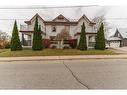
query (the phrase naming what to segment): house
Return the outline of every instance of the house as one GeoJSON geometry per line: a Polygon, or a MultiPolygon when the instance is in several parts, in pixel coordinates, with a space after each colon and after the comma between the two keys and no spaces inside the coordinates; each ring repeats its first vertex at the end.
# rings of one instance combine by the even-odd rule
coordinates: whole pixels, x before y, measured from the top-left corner
{"type": "Polygon", "coordinates": [[[108,40],[109,46],[112,47],[122,47],[127,46],[127,28],[120,28],[116,29],[116,30],[113,36],[111,36],[108,40]]]}
{"type": "Polygon", "coordinates": [[[95,43],[95,40],[97,32],[95,31],[95,27],[94,27],[96,23],[95,23],[91,21],[84,15],[80,18],[77,20],[71,20],[71,21],[65,17],[61,14],[59,15],[55,18],[49,21],[44,20],[39,14],[35,14],[29,21],[25,21],[26,25],[20,25],[20,33],[22,33],[22,45],[25,46],[32,46],[33,32],[34,28],[35,18],[38,17],[38,22],[41,27],[42,32],[42,36],[44,40],[45,39],[49,41],[50,41],[50,47],[62,48],[66,46],[69,46],[69,42],[67,42],[71,39],[77,39],[77,43],[79,42],[81,27],[84,21],[86,28],[86,36],[88,48],[93,48],[95,43]]]}

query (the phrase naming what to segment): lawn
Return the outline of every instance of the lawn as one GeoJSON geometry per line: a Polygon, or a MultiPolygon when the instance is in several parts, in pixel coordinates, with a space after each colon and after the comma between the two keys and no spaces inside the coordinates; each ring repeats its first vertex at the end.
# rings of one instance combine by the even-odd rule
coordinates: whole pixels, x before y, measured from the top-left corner
{"type": "Polygon", "coordinates": [[[115,54],[113,51],[109,50],[92,50],[82,51],[75,49],[67,49],[63,50],[57,49],[45,49],[41,51],[33,51],[30,49],[25,49],[21,51],[10,51],[10,49],[1,49],[0,52],[0,57],[14,57],[29,56],[52,56],[67,55],[110,55],[115,54]]]}

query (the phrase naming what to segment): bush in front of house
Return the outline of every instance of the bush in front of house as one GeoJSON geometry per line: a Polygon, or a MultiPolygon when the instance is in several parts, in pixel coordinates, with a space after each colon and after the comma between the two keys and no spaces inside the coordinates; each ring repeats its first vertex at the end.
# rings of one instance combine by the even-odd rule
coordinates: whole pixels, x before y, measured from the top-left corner
{"type": "Polygon", "coordinates": [[[82,25],[81,32],[79,41],[78,48],[80,50],[87,50],[86,35],[85,26],[84,21],[82,25]]]}
{"type": "Polygon", "coordinates": [[[7,42],[5,45],[5,49],[9,49],[10,47],[10,42],[7,42]]]}
{"type": "Polygon", "coordinates": [[[104,29],[103,23],[102,23],[97,33],[96,41],[95,45],[95,49],[100,50],[104,50],[105,48],[105,42],[104,29]]]}
{"type": "Polygon", "coordinates": [[[11,51],[22,50],[21,41],[20,43],[19,35],[18,31],[17,24],[16,20],[15,20],[12,34],[11,41],[11,46],[10,44],[11,51]]]}
{"type": "Polygon", "coordinates": [[[42,41],[41,28],[42,27],[38,26],[38,17],[36,16],[35,24],[34,27],[33,40],[32,49],[35,50],[42,50],[43,48],[42,41]]]}
{"type": "Polygon", "coordinates": [[[68,46],[64,46],[63,49],[70,49],[70,47],[68,46]]]}
{"type": "Polygon", "coordinates": [[[42,43],[44,48],[49,48],[50,46],[50,40],[48,39],[42,39],[42,43]]]}
{"type": "Polygon", "coordinates": [[[52,44],[51,49],[56,49],[58,47],[54,45],[53,46],[52,44]]]}
{"type": "Polygon", "coordinates": [[[74,49],[75,48],[77,47],[77,39],[70,39],[69,42],[70,47],[74,49]]]}

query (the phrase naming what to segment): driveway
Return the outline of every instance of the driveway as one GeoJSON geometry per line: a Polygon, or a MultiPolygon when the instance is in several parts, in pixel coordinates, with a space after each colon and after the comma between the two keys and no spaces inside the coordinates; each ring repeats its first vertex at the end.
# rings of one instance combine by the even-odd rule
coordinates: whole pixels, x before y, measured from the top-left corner
{"type": "Polygon", "coordinates": [[[121,54],[127,54],[127,47],[120,47],[116,48],[113,48],[116,53],[121,54]]]}
{"type": "Polygon", "coordinates": [[[0,62],[0,89],[127,89],[127,59],[97,59],[95,60],[70,60],[58,61],[60,60],[54,61],[18,61],[4,62],[0,62]]]}

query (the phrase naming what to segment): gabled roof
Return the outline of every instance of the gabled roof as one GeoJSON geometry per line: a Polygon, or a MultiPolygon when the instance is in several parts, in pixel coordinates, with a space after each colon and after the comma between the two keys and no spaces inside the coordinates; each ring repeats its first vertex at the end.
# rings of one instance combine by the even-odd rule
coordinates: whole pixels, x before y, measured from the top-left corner
{"type": "Polygon", "coordinates": [[[56,21],[57,19],[62,18],[66,20],[67,22],[71,22],[61,14],[59,15],[54,19],[51,21],[56,21]]]}
{"type": "Polygon", "coordinates": [[[97,24],[89,20],[85,14],[78,20],[78,22],[83,18],[90,24],[97,24]]]}
{"type": "Polygon", "coordinates": [[[115,31],[118,32],[119,32],[122,37],[123,38],[127,38],[127,28],[120,28],[115,31]]]}
{"type": "Polygon", "coordinates": [[[122,40],[118,37],[111,37],[107,40],[112,41],[119,41],[122,40]]]}
{"type": "Polygon", "coordinates": [[[37,16],[46,24],[51,24],[56,23],[54,24],[58,23],[62,23],[61,24],[65,23],[70,24],[74,24],[72,25],[78,24],[78,23],[82,18],[86,20],[89,24],[89,25],[93,25],[97,24],[89,20],[86,16],[86,15],[81,16],[83,17],[79,17],[81,18],[76,20],[78,21],[74,20],[72,21],[71,19],[71,21],[63,16],[62,14],[58,15],[55,19],[48,21],[43,20],[41,16],[37,13],[37,14],[34,15],[29,21],[25,21],[25,23],[30,24],[31,24],[31,21],[37,16]],[[65,21],[66,22],[60,21],[55,21],[58,19],[64,19],[65,21]]]}
{"type": "Polygon", "coordinates": [[[23,21],[26,22],[24,23],[31,24],[31,22],[35,17],[39,17],[44,23],[44,21],[41,16],[37,13],[28,21],[23,21]]]}

